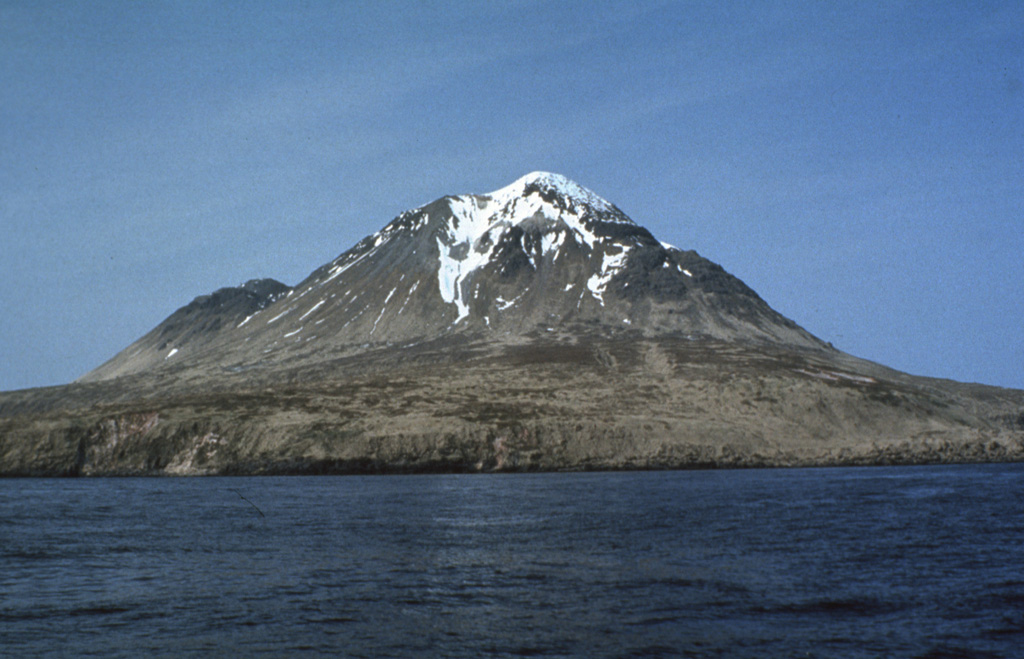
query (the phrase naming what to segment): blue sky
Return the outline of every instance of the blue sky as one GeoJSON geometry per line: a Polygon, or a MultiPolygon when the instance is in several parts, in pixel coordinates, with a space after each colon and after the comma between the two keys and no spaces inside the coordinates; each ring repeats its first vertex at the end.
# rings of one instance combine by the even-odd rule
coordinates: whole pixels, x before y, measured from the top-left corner
{"type": "Polygon", "coordinates": [[[0,390],[66,383],[97,366],[196,296],[261,276],[294,284],[402,211],[447,194],[492,191],[535,169],[562,173],[616,204],[661,240],[698,251],[745,281],[776,309],[842,350],[916,374],[1024,388],[1024,3],[1016,2],[437,2],[0,2],[0,390]]]}

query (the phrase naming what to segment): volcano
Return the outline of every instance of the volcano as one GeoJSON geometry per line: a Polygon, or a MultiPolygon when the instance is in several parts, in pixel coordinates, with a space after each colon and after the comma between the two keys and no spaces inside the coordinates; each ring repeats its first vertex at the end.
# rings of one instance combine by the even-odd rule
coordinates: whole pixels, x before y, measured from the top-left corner
{"type": "Polygon", "coordinates": [[[220,364],[235,369],[270,367],[283,361],[319,363],[326,357],[380,345],[426,340],[453,335],[520,335],[535,331],[566,331],[582,335],[637,329],[645,336],[676,336],[816,348],[826,345],[770,308],[753,290],[709,260],[660,242],[611,203],[560,175],[536,171],[491,194],[447,197],[403,214],[292,288],[271,280],[260,280],[198,298],[106,364],[83,377],[83,383],[158,369],[168,362],[199,368],[220,364]]]}
{"type": "Polygon", "coordinates": [[[67,386],[0,394],[0,474],[286,473],[585,469],[879,463],[1019,459],[1024,452],[1024,392],[910,376],[842,353],[778,313],[740,280],[696,253],[660,242],[613,204],[561,175],[536,171],[492,193],[448,196],[400,215],[292,288],[275,280],[256,280],[197,298],[107,362],[67,386]]]}

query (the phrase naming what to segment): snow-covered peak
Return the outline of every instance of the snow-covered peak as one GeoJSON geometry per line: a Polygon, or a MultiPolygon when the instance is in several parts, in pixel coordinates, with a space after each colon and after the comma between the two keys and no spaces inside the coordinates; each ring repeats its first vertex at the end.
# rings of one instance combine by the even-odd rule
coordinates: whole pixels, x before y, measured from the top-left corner
{"type": "Polygon", "coordinates": [[[441,295],[446,302],[456,304],[459,310],[458,321],[470,314],[464,285],[471,274],[492,261],[510,228],[528,223],[539,233],[541,250],[538,255],[519,238],[524,253],[528,252],[531,265],[536,268],[536,258],[556,258],[568,238],[592,253],[597,243],[605,240],[595,232],[594,220],[599,216],[603,221],[632,223],[608,202],[592,192],[561,175],[538,171],[526,175],[505,187],[486,195],[468,195],[450,198],[447,202],[452,213],[443,233],[436,238],[439,255],[438,281],[441,295]]]}
{"type": "Polygon", "coordinates": [[[613,208],[611,204],[590,190],[559,174],[540,171],[534,171],[520,178],[511,184],[500,189],[485,195],[500,204],[504,205],[515,199],[539,193],[553,193],[558,196],[566,198],[576,203],[589,206],[599,211],[610,212],[613,208]]]}
{"type": "Polygon", "coordinates": [[[594,193],[561,175],[538,171],[526,175],[507,186],[485,195],[465,195],[448,199],[452,215],[447,229],[449,245],[467,244],[473,246],[480,244],[493,246],[508,227],[518,225],[528,220],[536,221],[541,218],[549,224],[548,231],[556,231],[560,226],[576,234],[579,240],[592,248],[597,238],[588,219],[598,212],[605,220],[613,219],[618,222],[631,222],[609,203],[594,193]]]}
{"type": "Polygon", "coordinates": [[[576,283],[580,291],[587,290],[603,305],[602,293],[611,277],[625,265],[627,254],[635,244],[628,238],[641,230],[616,207],[593,192],[559,174],[535,171],[490,194],[468,194],[445,197],[431,204],[401,214],[381,231],[368,237],[326,267],[319,285],[332,281],[362,263],[367,262],[396,238],[417,235],[427,237],[437,248],[437,285],[442,300],[458,308],[456,323],[469,316],[471,297],[470,282],[475,273],[493,264],[499,269],[503,268],[500,259],[509,259],[511,253],[534,270],[553,263],[568,253],[582,254],[592,262],[592,272],[576,283]]]}

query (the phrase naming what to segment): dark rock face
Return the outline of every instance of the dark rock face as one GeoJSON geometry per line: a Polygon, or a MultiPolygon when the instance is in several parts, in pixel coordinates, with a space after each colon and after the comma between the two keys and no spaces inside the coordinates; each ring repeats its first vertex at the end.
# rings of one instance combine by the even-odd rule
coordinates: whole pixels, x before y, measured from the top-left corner
{"type": "Polygon", "coordinates": [[[1024,455],[1024,392],[916,378],[840,353],[776,312],[744,283],[696,253],[663,245],[609,202],[557,174],[533,173],[492,194],[448,197],[406,212],[291,288],[274,280],[255,280],[198,297],[95,371],[65,387],[0,393],[0,475],[317,473],[666,468],[1021,460],[1024,455]]]}

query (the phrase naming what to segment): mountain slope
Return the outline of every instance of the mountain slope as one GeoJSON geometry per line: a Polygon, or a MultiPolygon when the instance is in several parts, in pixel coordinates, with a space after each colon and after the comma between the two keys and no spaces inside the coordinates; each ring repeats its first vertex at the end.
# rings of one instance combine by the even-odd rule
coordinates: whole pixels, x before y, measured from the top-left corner
{"type": "Polygon", "coordinates": [[[109,362],[83,377],[81,381],[97,381],[175,364],[242,369],[278,361],[320,361],[325,355],[346,353],[369,344],[399,343],[457,333],[522,334],[537,330],[614,331],[639,328],[647,336],[673,333],[694,338],[783,344],[823,350],[824,344],[770,308],[756,293],[720,267],[694,253],[662,244],[611,203],[557,174],[534,172],[491,194],[448,197],[404,213],[290,290],[275,282],[218,291],[210,298],[236,297],[241,303],[213,304],[206,297],[195,300],[109,362]]]}

